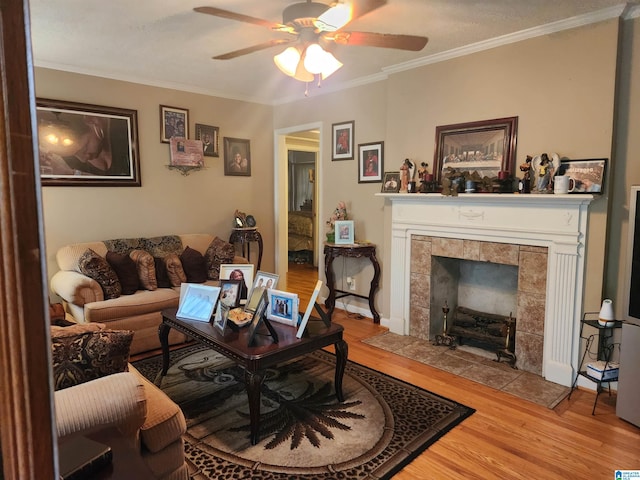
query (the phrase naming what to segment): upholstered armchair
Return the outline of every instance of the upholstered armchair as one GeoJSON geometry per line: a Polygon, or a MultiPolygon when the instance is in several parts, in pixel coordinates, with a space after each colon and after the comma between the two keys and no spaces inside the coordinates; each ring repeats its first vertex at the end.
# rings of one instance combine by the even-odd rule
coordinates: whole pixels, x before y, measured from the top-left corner
{"type": "Polygon", "coordinates": [[[94,323],[89,325],[77,325],[69,327],[52,327],[52,349],[54,368],[54,396],[57,433],[60,439],[73,434],[99,430],[103,428],[114,427],[138,450],[145,463],[158,479],[169,480],[188,480],[182,436],[186,431],[186,423],[181,410],[167,395],[141,375],[131,364],[127,363],[132,332],[106,330],[103,325],[94,323]]]}

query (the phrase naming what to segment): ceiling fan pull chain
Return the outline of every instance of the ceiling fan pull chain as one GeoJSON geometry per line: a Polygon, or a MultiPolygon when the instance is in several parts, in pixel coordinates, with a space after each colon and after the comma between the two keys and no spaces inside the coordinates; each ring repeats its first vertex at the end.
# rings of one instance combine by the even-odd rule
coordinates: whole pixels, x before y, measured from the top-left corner
{"type": "Polygon", "coordinates": [[[317,77],[318,79],[317,87],[320,88],[321,88],[322,84],[321,85],[322,77],[319,73],[317,77]]]}
{"type": "Polygon", "coordinates": [[[305,91],[304,93],[305,97],[308,97],[308,92],[309,94],[308,90],[309,82],[305,82],[305,91]]]}

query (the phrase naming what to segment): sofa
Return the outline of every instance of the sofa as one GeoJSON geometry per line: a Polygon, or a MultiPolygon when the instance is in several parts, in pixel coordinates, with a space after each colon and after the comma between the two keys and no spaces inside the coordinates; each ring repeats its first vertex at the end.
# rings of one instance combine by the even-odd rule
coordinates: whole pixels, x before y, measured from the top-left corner
{"type": "Polygon", "coordinates": [[[167,395],[141,375],[128,361],[132,332],[110,330],[103,324],[93,323],[84,325],[78,324],[67,327],[51,326],[55,419],[58,438],[62,441],[78,434],[86,434],[108,428],[116,428],[125,440],[135,451],[139,451],[142,459],[155,478],[165,480],[188,480],[188,472],[182,436],[186,431],[186,421],[180,408],[167,395]]]}
{"type": "MultiPolygon", "coordinates": [[[[112,329],[130,330],[134,332],[131,354],[140,353],[160,347],[158,328],[162,321],[161,310],[178,306],[181,282],[218,285],[219,265],[223,263],[248,263],[245,258],[236,256],[234,246],[210,234],[181,234],[144,238],[124,238],[71,244],[61,247],[56,254],[56,260],[60,270],[53,275],[50,282],[52,292],[61,299],[68,316],[78,323],[100,322],[112,329]]],[[[181,333],[171,330],[168,341],[171,345],[184,342],[187,338],[181,333]]]]}

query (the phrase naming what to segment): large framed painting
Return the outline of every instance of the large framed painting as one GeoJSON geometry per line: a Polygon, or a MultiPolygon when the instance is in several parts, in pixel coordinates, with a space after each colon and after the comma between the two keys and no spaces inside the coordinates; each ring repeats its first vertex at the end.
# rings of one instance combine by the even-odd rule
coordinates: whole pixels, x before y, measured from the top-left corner
{"type": "Polygon", "coordinates": [[[436,181],[441,181],[443,171],[455,170],[459,172],[467,171],[472,173],[476,170],[481,177],[498,177],[498,172],[503,171],[510,175],[514,174],[515,151],[516,145],[518,116],[440,126],[436,127],[434,163],[433,173],[436,181]]]}
{"type": "Polygon", "coordinates": [[[138,140],[137,111],[128,109],[46,99],[40,98],[36,103],[37,132],[39,147],[39,166],[41,183],[45,186],[141,186],[140,174],[138,140]]]}

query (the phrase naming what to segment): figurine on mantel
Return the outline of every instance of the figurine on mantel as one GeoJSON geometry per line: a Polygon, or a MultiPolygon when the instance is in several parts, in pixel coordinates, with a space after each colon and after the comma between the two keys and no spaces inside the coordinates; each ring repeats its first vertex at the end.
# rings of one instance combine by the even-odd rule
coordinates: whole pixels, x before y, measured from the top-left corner
{"type": "Polygon", "coordinates": [[[415,166],[407,157],[404,161],[400,168],[400,174],[401,182],[400,193],[407,193],[408,191],[409,182],[413,181],[415,170],[415,166]]]}

